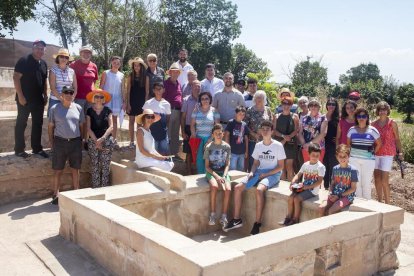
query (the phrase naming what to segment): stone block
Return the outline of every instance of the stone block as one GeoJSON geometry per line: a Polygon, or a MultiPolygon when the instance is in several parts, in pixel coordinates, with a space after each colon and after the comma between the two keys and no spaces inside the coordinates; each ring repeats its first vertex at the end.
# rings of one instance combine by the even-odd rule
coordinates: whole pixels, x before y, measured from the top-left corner
{"type": "Polygon", "coordinates": [[[177,191],[181,191],[185,190],[186,186],[186,182],[184,176],[181,175],[176,173],[164,171],[158,168],[152,167],[147,167],[145,168],[141,168],[140,170],[142,171],[151,173],[160,176],[167,178],[170,182],[170,188],[173,190],[177,191]]]}

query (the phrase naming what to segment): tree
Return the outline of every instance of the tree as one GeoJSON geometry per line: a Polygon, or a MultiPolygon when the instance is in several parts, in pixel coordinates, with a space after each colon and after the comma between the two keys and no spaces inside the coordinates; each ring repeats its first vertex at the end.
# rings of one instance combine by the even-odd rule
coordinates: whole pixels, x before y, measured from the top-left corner
{"type": "Polygon", "coordinates": [[[232,72],[235,78],[235,80],[240,79],[245,79],[248,73],[255,73],[271,71],[267,68],[267,63],[258,57],[256,55],[253,51],[246,48],[243,44],[237,43],[232,48],[232,55],[230,67],[230,72],[232,72]]]}
{"type": "Polygon", "coordinates": [[[19,19],[26,21],[34,17],[35,16],[34,12],[36,3],[37,4],[38,0],[2,0],[0,3],[0,37],[4,37],[5,35],[2,30],[7,30],[11,34],[16,31],[16,27],[19,19]]]}
{"type": "Polygon", "coordinates": [[[346,73],[347,74],[340,75],[339,81],[340,80],[341,85],[346,85],[350,83],[365,82],[369,80],[380,81],[383,79],[380,74],[380,70],[376,64],[371,63],[365,64],[363,63],[355,67],[350,68],[346,73]]]}
{"type": "Polygon", "coordinates": [[[292,82],[292,88],[298,96],[307,95],[305,96],[315,97],[318,93],[318,91],[322,91],[326,85],[328,87],[327,74],[327,68],[322,66],[320,61],[311,61],[311,57],[308,56],[307,59],[296,64],[294,68],[293,73],[290,74],[290,78],[292,82]]]}
{"type": "MultiPolygon", "coordinates": [[[[237,6],[226,0],[212,0],[208,1],[198,0],[164,0],[161,7],[162,22],[166,24],[168,58],[170,62],[176,61],[178,50],[183,46],[189,50],[191,64],[200,70],[208,63],[215,63],[217,73],[221,74],[230,69],[231,59],[231,46],[230,42],[239,36],[241,31],[241,25],[237,18],[237,6]]],[[[205,72],[197,72],[201,75],[205,72]]]]}
{"type": "Polygon", "coordinates": [[[413,123],[413,121],[411,117],[412,112],[414,112],[414,85],[412,84],[406,84],[401,86],[400,86],[394,98],[397,108],[398,111],[403,113],[407,116],[406,117],[403,122],[409,123],[413,123]]]}

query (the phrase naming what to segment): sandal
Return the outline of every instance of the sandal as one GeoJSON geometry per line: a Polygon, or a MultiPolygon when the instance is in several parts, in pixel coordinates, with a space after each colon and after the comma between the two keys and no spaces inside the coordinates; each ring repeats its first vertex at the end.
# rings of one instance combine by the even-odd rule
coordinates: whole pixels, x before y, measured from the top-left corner
{"type": "Polygon", "coordinates": [[[24,151],[23,152],[17,153],[15,153],[16,156],[21,157],[25,159],[30,157],[32,156],[24,151]]]}

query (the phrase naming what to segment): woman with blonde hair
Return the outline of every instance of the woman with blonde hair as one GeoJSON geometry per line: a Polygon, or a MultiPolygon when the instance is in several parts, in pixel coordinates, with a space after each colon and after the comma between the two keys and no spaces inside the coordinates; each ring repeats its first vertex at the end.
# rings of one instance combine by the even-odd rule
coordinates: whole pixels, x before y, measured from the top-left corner
{"type": "Polygon", "coordinates": [[[377,198],[381,203],[383,199],[386,204],[390,204],[390,197],[389,174],[391,170],[394,157],[398,152],[398,157],[401,161],[403,157],[401,142],[399,136],[399,132],[397,123],[389,117],[390,113],[390,107],[388,103],[384,101],[382,101],[376,105],[376,114],[379,118],[371,124],[379,131],[382,145],[376,153],[375,158],[375,164],[374,175],[377,198]]]}
{"type": "Polygon", "coordinates": [[[164,81],[165,77],[165,73],[163,69],[157,66],[157,55],[153,53],[150,53],[147,57],[147,61],[148,67],[146,71],[146,83],[145,87],[146,95],[146,101],[154,97],[153,87],[154,83],[159,83],[164,81]]]}

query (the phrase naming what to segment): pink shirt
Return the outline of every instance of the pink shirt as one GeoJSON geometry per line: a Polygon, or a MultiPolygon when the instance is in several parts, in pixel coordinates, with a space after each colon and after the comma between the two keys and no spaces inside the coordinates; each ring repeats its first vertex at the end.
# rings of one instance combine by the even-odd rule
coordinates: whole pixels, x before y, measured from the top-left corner
{"type": "Polygon", "coordinates": [[[75,72],[77,83],[77,92],[76,99],[85,99],[87,94],[94,89],[94,85],[98,78],[98,70],[96,65],[92,61],[87,64],[82,63],[81,60],[74,61],[70,66],[75,72]]]}
{"type": "Polygon", "coordinates": [[[393,124],[393,120],[389,119],[388,123],[381,127],[378,123],[378,121],[374,122],[372,125],[379,131],[382,144],[380,148],[376,154],[378,156],[392,156],[396,155],[396,148],[395,137],[392,124],[393,124]]]}
{"type": "Polygon", "coordinates": [[[347,144],[347,134],[350,128],[355,125],[355,122],[349,123],[346,119],[342,119],[342,117],[339,122],[339,126],[341,130],[341,136],[339,140],[339,144],[347,144]]]}

